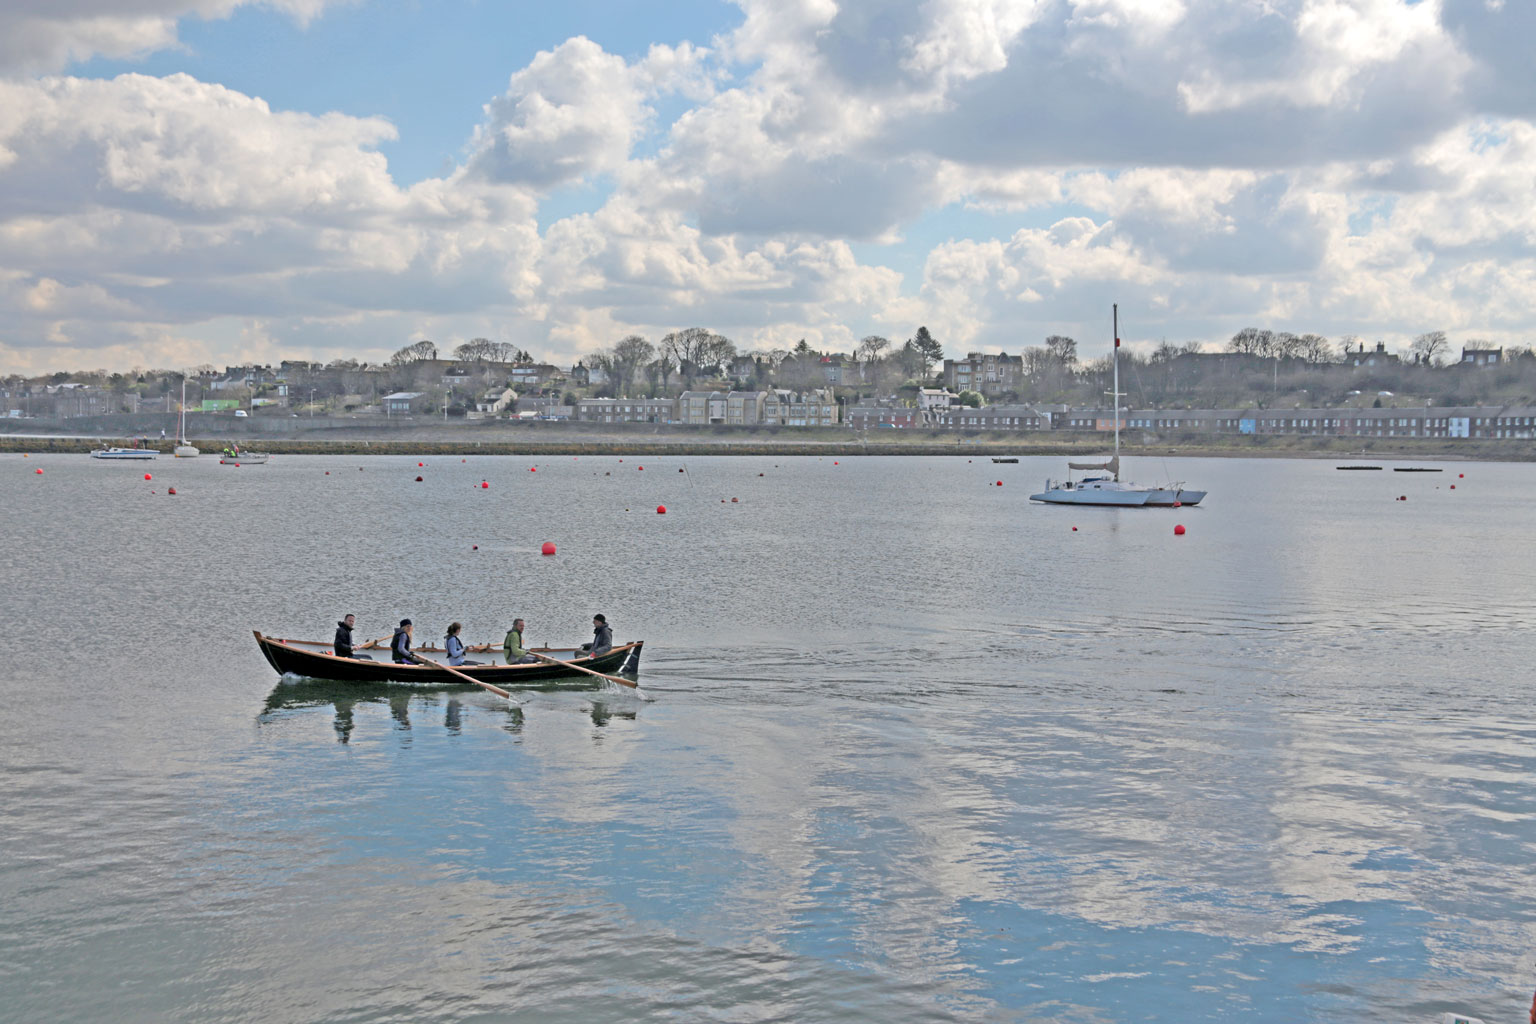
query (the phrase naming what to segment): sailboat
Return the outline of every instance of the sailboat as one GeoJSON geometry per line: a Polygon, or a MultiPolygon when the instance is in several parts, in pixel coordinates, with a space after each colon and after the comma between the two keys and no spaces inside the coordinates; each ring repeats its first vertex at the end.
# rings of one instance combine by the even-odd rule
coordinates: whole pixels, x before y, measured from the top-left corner
{"type": "Polygon", "coordinates": [[[1163,487],[1147,488],[1120,480],[1119,440],[1121,416],[1120,400],[1123,394],[1118,391],[1118,349],[1120,345],[1118,330],[1118,304],[1113,307],[1114,339],[1113,361],[1114,371],[1113,411],[1114,419],[1114,456],[1103,462],[1068,462],[1069,475],[1065,481],[1047,480],[1045,491],[1030,496],[1031,500],[1045,503],[1078,505],[1175,507],[1198,504],[1208,492],[1184,489],[1182,482],[1163,487]],[[1086,476],[1075,481],[1070,473],[1077,470],[1104,473],[1109,475],[1086,476]]]}
{"type": "Polygon", "coordinates": [[[183,377],[181,393],[178,428],[178,439],[172,455],[177,458],[184,458],[197,457],[200,453],[199,449],[187,442],[185,435],[185,377],[183,377]]]}

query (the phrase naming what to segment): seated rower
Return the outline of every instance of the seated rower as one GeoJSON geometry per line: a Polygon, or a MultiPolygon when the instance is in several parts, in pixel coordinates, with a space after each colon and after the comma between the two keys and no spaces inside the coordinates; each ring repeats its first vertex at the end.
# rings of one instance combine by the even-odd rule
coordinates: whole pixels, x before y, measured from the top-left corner
{"type": "Polygon", "coordinates": [[[504,642],[505,659],[507,664],[525,664],[538,662],[540,659],[527,651],[524,647],[523,635],[525,624],[523,619],[517,618],[506,635],[504,642]]]}
{"type": "Polygon", "coordinates": [[[353,646],[352,633],[355,622],[355,615],[348,613],[343,619],[338,622],[333,644],[335,656],[345,658],[360,660],[372,660],[369,656],[356,653],[353,646]]]}
{"type": "Polygon", "coordinates": [[[465,654],[466,648],[459,636],[461,624],[455,620],[448,628],[445,640],[445,648],[448,664],[452,666],[478,665],[483,663],[467,660],[465,654]]]}
{"type": "Polygon", "coordinates": [[[398,664],[415,663],[419,660],[411,652],[411,640],[413,628],[412,621],[408,618],[404,618],[394,633],[391,642],[391,650],[393,661],[398,664]]]}
{"type": "Polygon", "coordinates": [[[612,633],[604,615],[598,614],[593,618],[594,632],[594,638],[591,643],[582,645],[582,650],[587,652],[594,657],[604,654],[611,650],[613,646],[612,633]]]}

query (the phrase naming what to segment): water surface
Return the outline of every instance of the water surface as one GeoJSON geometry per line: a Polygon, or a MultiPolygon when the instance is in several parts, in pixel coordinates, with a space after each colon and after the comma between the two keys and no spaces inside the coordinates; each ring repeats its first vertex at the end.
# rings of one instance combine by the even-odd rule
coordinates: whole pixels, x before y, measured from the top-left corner
{"type": "Polygon", "coordinates": [[[219,467],[212,458],[113,465],[75,456],[0,456],[0,619],[9,627],[0,729],[0,1018],[69,1021],[731,1020],[736,1021],[1429,1021],[1450,1010],[1515,1020],[1536,983],[1531,899],[1536,834],[1529,690],[1536,564],[1528,549],[1536,467],[1446,464],[1445,474],[1346,474],[1310,461],[1134,460],[1133,473],[1210,488],[1197,510],[1100,510],[1030,506],[1027,497],[1061,461],[915,458],[277,458],[266,467],[219,467]],[[257,652],[249,630],[324,640],[348,610],[370,638],[409,615],[427,639],[458,618],[470,640],[495,640],[521,615],[534,642],[579,643],[602,610],[620,639],[645,638],[645,703],[621,692],[533,694],[519,707],[484,693],[280,682],[257,652]]]}

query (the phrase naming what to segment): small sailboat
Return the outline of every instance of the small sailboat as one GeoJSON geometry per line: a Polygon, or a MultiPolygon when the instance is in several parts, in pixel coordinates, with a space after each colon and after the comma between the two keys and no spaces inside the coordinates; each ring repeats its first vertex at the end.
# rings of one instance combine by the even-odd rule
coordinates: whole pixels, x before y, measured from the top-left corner
{"type": "Polygon", "coordinates": [[[266,463],[271,456],[267,453],[252,452],[241,449],[237,443],[233,443],[224,449],[219,460],[221,465],[239,465],[244,464],[257,465],[266,463]]]}
{"type": "Polygon", "coordinates": [[[1065,481],[1047,480],[1045,491],[1030,496],[1030,500],[1044,503],[1073,505],[1178,507],[1198,504],[1208,492],[1185,489],[1181,482],[1153,488],[1142,487],[1120,480],[1119,436],[1122,417],[1118,387],[1118,349],[1120,345],[1118,330],[1118,304],[1113,307],[1114,343],[1113,355],[1114,377],[1113,404],[1114,428],[1114,456],[1103,462],[1068,462],[1069,474],[1065,481]],[[1108,475],[1087,476],[1074,480],[1070,474],[1074,469],[1108,475]]]}
{"type": "Polygon", "coordinates": [[[186,440],[185,421],[185,376],[182,381],[178,428],[178,439],[173,451],[173,456],[177,458],[186,458],[197,457],[200,453],[199,449],[192,445],[186,440]]]}

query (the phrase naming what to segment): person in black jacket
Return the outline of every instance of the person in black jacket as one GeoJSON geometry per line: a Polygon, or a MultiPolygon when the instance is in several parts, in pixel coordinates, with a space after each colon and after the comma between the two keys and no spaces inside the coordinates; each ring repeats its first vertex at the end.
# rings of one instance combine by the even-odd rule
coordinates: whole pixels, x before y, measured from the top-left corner
{"type": "Polygon", "coordinates": [[[333,642],[334,654],[338,657],[362,660],[372,660],[369,656],[356,653],[353,646],[352,632],[355,624],[355,618],[354,614],[349,614],[337,623],[337,628],[333,642]]]}
{"type": "Polygon", "coordinates": [[[409,618],[401,619],[399,626],[394,633],[391,642],[391,650],[394,663],[416,663],[417,659],[411,653],[412,622],[409,618]]]}
{"type": "Polygon", "coordinates": [[[582,650],[589,652],[591,656],[599,656],[611,650],[613,645],[611,628],[607,624],[605,616],[601,614],[596,614],[593,619],[594,631],[594,638],[591,643],[582,645],[582,650]]]}

